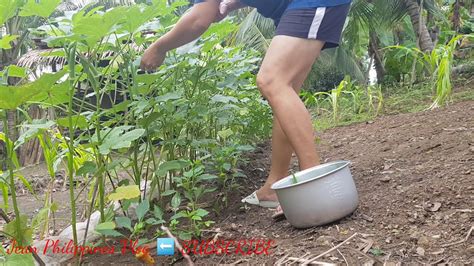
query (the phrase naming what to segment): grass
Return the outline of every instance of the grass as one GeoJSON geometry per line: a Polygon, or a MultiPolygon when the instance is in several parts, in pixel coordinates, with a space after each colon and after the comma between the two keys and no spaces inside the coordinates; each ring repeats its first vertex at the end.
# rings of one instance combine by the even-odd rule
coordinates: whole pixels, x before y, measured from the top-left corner
{"type": "MultiPolygon", "coordinates": [[[[390,115],[402,113],[413,113],[427,110],[433,102],[433,91],[428,83],[421,83],[414,86],[383,87],[384,96],[383,107],[379,115],[390,115]]],[[[341,101],[340,110],[340,117],[337,123],[334,123],[333,116],[329,109],[311,108],[311,112],[313,115],[314,126],[316,130],[321,131],[335,127],[346,126],[352,124],[365,122],[373,120],[376,116],[372,113],[364,112],[358,113],[354,113],[352,107],[348,105],[349,101],[341,101]]],[[[472,78],[465,78],[461,77],[453,82],[453,91],[451,103],[470,100],[474,100],[474,89],[467,84],[472,84],[472,78]]]]}

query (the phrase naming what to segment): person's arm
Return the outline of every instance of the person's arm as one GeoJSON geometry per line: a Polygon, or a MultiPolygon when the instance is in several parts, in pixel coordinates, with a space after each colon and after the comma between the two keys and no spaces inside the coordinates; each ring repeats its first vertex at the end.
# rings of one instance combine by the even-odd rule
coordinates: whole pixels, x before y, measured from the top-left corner
{"type": "Polygon", "coordinates": [[[167,52],[195,40],[205,32],[213,22],[221,20],[231,11],[243,7],[235,0],[235,3],[232,3],[225,14],[220,14],[219,8],[220,0],[205,0],[204,2],[194,5],[191,10],[182,16],[172,30],[161,37],[146,50],[141,61],[141,68],[144,70],[151,70],[155,69],[163,63],[167,52]]]}
{"type": "Polygon", "coordinates": [[[205,0],[207,1],[194,5],[191,10],[182,16],[172,30],[168,32],[151,45],[145,52],[142,58],[141,64],[141,68],[145,70],[152,70],[161,65],[164,60],[167,51],[177,48],[194,40],[204,33],[212,23],[220,18],[219,7],[220,0],[205,0]]]}

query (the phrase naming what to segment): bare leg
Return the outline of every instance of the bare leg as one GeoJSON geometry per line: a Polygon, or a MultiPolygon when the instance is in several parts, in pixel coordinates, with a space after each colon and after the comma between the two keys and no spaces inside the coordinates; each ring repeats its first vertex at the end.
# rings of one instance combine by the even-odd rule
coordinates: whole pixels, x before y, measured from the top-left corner
{"type": "MultiPolygon", "coordinates": [[[[289,167],[294,150],[275,116],[273,122],[271,148],[271,163],[269,175],[265,183],[257,192],[258,198],[262,200],[277,201],[276,193],[271,189],[271,185],[275,182],[289,175],[289,167]]],[[[299,94],[299,93],[308,73],[306,72],[300,74],[293,86],[296,93],[299,94]]]]}
{"type": "Polygon", "coordinates": [[[274,112],[274,118],[272,134],[272,161],[269,175],[264,186],[257,191],[258,198],[262,200],[276,200],[276,195],[270,187],[276,181],[288,175],[288,170],[294,146],[299,160],[301,170],[317,165],[320,160],[315,147],[313,130],[310,115],[298,95],[300,89],[314,61],[318,56],[324,43],[320,41],[302,39],[285,36],[276,36],[272,42],[263,63],[257,79],[261,92],[268,100],[274,112]]]}

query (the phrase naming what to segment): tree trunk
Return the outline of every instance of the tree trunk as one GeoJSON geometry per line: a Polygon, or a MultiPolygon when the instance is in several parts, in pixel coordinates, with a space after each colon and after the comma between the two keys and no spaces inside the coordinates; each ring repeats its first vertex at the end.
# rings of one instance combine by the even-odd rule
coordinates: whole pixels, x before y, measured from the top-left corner
{"type": "Polygon", "coordinates": [[[370,35],[369,44],[369,49],[368,51],[370,56],[374,58],[374,64],[377,75],[377,83],[382,83],[384,79],[385,74],[385,70],[382,58],[382,56],[379,49],[379,41],[377,36],[374,32],[370,32],[369,35],[370,35]]]}
{"type": "Polygon", "coordinates": [[[456,0],[453,6],[453,14],[451,18],[452,26],[453,24],[453,29],[455,32],[459,32],[460,24],[461,20],[460,19],[460,9],[461,5],[460,0],[456,0]]]}
{"type": "Polygon", "coordinates": [[[426,24],[421,20],[420,7],[416,0],[405,0],[408,10],[407,10],[412,22],[413,28],[419,41],[419,45],[421,50],[425,52],[430,52],[433,50],[434,46],[433,42],[428,31],[426,24]]]}

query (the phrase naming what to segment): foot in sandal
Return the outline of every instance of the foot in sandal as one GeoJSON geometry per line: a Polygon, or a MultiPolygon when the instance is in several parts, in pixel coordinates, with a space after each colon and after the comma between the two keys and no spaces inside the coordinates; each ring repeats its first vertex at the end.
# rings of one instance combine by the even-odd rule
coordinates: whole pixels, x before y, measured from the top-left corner
{"type": "Polygon", "coordinates": [[[280,205],[279,204],[276,198],[268,197],[259,197],[259,191],[254,191],[253,193],[241,200],[244,203],[255,205],[266,208],[275,208],[280,205]]]}
{"type": "Polygon", "coordinates": [[[276,209],[274,214],[272,216],[273,219],[277,220],[281,220],[285,218],[284,212],[283,211],[280,205],[278,205],[276,209]]]}

